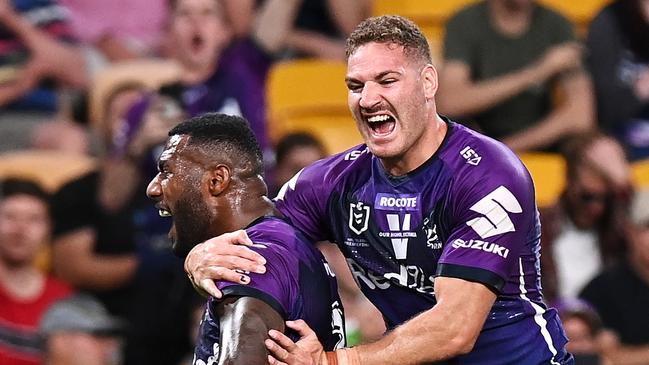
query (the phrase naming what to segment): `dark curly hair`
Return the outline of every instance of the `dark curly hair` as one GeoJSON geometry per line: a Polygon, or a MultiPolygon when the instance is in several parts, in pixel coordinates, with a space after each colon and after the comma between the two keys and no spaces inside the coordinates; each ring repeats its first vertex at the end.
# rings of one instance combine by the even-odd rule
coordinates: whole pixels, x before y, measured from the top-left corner
{"type": "Polygon", "coordinates": [[[428,43],[424,35],[414,22],[401,16],[395,15],[385,15],[366,19],[360,23],[348,38],[346,44],[346,57],[348,58],[360,47],[368,43],[374,42],[381,43],[392,43],[404,47],[404,53],[410,57],[414,56],[419,58],[426,63],[432,63],[431,51],[428,43]]]}

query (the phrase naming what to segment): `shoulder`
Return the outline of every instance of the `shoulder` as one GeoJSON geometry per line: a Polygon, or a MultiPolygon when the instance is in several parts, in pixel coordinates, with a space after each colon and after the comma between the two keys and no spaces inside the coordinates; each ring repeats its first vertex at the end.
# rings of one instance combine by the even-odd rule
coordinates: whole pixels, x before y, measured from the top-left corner
{"type": "Polygon", "coordinates": [[[49,275],[46,279],[45,289],[44,296],[46,296],[53,300],[61,299],[70,295],[74,292],[71,286],[65,282],[53,276],[49,275]]]}
{"type": "Polygon", "coordinates": [[[300,189],[307,189],[320,192],[331,191],[334,187],[363,173],[368,171],[372,160],[372,156],[366,145],[362,144],[345,151],[317,161],[306,167],[297,174],[282,188],[278,194],[278,198],[281,198],[287,189],[295,190],[298,185],[300,189]]]}
{"type": "Polygon", "coordinates": [[[524,165],[515,153],[502,143],[459,124],[452,123],[451,135],[440,153],[440,157],[453,174],[455,183],[462,185],[473,184],[486,181],[496,181],[504,183],[519,183],[523,185],[532,184],[531,177],[524,165]]]}
{"type": "Polygon", "coordinates": [[[556,25],[573,28],[573,26],[570,20],[563,15],[559,12],[544,5],[536,3],[536,12],[535,16],[537,20],[541,22],[547,26],[556,25]]]}
{"type": "Polygon", "coordinates": [[[449,19],[449,23],[474,23],[482,21],[488,16],[487,10],[487,5],[486,1],[481,1],[474,4],[469,5],[463,8],[458,11],[449,19]]]}
{"type": "Polygon", "coordinates": [[[487,137],[460,125],[454,124],[452,134],[440,154],[440,158],[444,163],[448,173],[452,176],[449,192],[449,198],[457,212],[462,212],[467,208],[471,210],[481,209],[475,205],[484,202],[488,205],[495,201],[511,212],[518,212],[522,211],[533,212],[535,205],[534,187],[530,174],[517,156],[505,145],[491,138],[487,137]]]}
{"type": "Polygon", "coordinates": [[[603,9],[597,14],[595,16],[591,22],[589,28],[589,33],[596,29],[603,28],[609,30],[617,29],[618,27],[615,4],[611,4],[603,9]]]}

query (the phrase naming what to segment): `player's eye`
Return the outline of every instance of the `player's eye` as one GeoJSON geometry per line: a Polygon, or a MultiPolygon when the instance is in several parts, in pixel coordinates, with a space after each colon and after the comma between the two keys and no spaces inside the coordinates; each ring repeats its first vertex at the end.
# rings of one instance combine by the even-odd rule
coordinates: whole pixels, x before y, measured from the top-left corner
{"type": "Polygon", "coordinates": [[[379,82],[382,85],[389,85],[397,81],[397,79],[393,78],[386,78],[388,79],[384,79],[379,82]]]}
{"type": "Polygon", "coordinates": [[[359,83],[347,83],[347,87],[349,91],[354,92],[354,93],[362,91],[363,85],[359,83]]]}

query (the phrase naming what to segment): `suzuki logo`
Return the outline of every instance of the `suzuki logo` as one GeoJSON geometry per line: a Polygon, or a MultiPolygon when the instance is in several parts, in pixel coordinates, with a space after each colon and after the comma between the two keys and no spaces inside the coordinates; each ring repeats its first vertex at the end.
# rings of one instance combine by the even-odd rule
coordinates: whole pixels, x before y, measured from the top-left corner
{"type": "Polygon", "coordinates": [[[352,231],[358,235],[359,235],[368,229],[368,225],[370,213],[370,207],[366,205],[361,202],[354,203],[350,203],[349,220],[349,227],[352,231]]]}

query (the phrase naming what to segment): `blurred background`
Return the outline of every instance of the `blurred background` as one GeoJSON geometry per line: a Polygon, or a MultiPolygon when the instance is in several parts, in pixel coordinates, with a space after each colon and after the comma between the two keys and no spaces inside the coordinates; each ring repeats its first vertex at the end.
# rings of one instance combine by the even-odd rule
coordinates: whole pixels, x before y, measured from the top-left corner
{"type": "MultiPolygon", "coordinates": [[[[348,109],[345,83],[345,38],[363,18],[385,14],[400,14],[418,23],[429,41],[440,80],[437,102],[439,113],[499,140],[514,149],[533,175],[542,223],[542,283],[547,303],[560,311],[578,364],[649,364],[649,0],[111,0],[0,0],[0,311],[0,365],[47,364],[191,364],[192,345],[204,301],[194,293],[182,269],[182,261],[171,254],[167,234],[169,226],[145,196],[145,187],[156,172],[156,161],[169,129],[184,118],[211,111],[241,115],[249,121],[263,148],[270,195],[293,175],[309,163],[363,142],[348,109]]],[[[348,319],[348,341],[352,345],[377,338],[385,330],[380,314],[360,293],[344,259],[330,243],[319,244],[336,272],[348,319]]]]}

